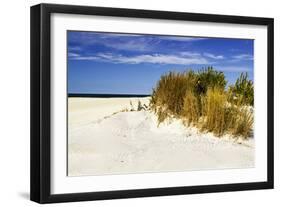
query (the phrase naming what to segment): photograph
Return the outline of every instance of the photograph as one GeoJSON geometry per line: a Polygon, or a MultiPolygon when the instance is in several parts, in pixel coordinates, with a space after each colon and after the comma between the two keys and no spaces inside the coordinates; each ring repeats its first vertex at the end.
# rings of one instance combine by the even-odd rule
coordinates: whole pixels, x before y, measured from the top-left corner
{"type": "Polygon", "coordinates": [[[141,34],[67,30],[67,37],[67,176],[113,175],[125,174],[174,172],[255,168],[254,104],[254,40],[234,38],[183,36],[159,34],[141,34]]]}
{"type": "Polygon", "coordinates": [[[41,4],[30,6],[30,200],[39,203],[52,203],[135,198],[270,189],[274,189],[274,18],[248,14],[234,15],[228,12],[208,13],[195,13],[184,11],[154,10],[109,6],[50,4],[41,4]]]}

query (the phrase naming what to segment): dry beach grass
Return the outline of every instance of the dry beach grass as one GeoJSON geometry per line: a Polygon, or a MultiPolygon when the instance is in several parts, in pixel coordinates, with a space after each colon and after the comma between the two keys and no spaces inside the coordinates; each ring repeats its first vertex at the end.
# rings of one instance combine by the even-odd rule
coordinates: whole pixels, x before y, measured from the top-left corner
{"type": "Polygon", "coordinates": [[[188,126],[191,125],[195,126],[199,129],[211,132],[218,136],[221,136],[225,134],[231,134],[235,136],[241,136],[246,138],[251,134],[253,125],[253,115],[252,111],[248,111],[246,107],[253,105],[253,83],[242,73],[234,85],[230,85],[227,90],[225,88],[227,83],[223,73],[216,71],[212,68],[208,68],[197,72],[190,70],[188,72],[180,73],[172,72],[165,74],[161,77],[153,91],[151,102],[151,109],[157,114],[159,123],[163,122],[166,119],[173,117],[177,117],[183,120],[188,126]]]}

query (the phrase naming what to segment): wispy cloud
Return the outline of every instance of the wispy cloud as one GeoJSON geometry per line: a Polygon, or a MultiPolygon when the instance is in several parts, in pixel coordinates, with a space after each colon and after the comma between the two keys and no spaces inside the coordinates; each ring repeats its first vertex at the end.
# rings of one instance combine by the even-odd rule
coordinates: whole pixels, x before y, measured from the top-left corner
{"type": "Polygon", "coordinates": [[[69,34],[69,39],[72,44],[81,46],[79,47],[69,47],[69,51],[76,51],[81,49],[81,48],[101,45],[107,48],[111,48],[113,49],[126,51],[145,52],[154,51],[158,49],[162,46],[169,45],[170,47],[173,45],[187,43],[204,40],[208,38],[194,37],[175,36],[155,35],[148,35],[150,34],[145,35],[137,34],[107,33],[85,32],[74,32],[69,34]]]}
{"type": "Polygon", "coordinates": [[[237,55],[231,57],[234,58],[236,60],[253,60],[253,56],[249,54],[241,54],[237,55]]]}
{"type": "Polygon", "coordinates": [[[78,56],[76,57],[72,57],[71,60],[93,60],[91,61],[96,60],[100,60],[102,59],[96,56],[78,56]]]}
{"type": "Polygon", "coordinates": [[[107,46],[105,47],[113,48],[119,50],[133,51],[137,51],[144,52],[151,51],[153,48],[152,40],[148,40],[140,38],[137,39],[139,40],[133,40],[133,39],[125,41],[114,41],[104,42],[103,45],[107,46]]]}
{"type": "MultiPolygon", "coordinates": [[[[83,48],[88,47],[99,46],[101,45],[107,48],[110,48],[118,50],[131,51],[139,51],[143,52],[145,51],[149,51],[153,48],[155,43],[154,39],[148,36],[149,37],[144,37],[141,35],[121,34],[99,33],[83,32],[81,33],[75,33],[71,34],[70,38],[72,42],[79,45],[83,48]]],[[[75,51],[79,48],[75,48],[73,47],[68,49],[71,51],[75,51]]]]}
{"type": "Polygon", "coordinates": [[[187,57],[202,57],[200,53],[187,51],[182,52],[178,53],[182,56],[187,57]]]}
{"type": "Polygon", "coordinates": [[[199,64],[209,64],[208,60],[200,56],[196,57],[189,57],[181,55],[156,54],[149,54],[130,56],[125,56],[117,54],[105,53],[101,53],[94,56],[83,56],[71,57],[72,60],[89,60],[102,61],[115,63],[132,64],[150,63],[155,64],[175,64],[180,65],[199,64]]]}
{"type": "Polygon", "coordinates": [[[68,52],[68,57],[79,57],[80,55],[78,53],[68,52]]]}
{"type": "Polygon", "coordinates": [[[222,55],[216,55],[209,53],[203,53],[204,56],[209,58],[219,60],[224,59],[224,56],[222,55]]]}

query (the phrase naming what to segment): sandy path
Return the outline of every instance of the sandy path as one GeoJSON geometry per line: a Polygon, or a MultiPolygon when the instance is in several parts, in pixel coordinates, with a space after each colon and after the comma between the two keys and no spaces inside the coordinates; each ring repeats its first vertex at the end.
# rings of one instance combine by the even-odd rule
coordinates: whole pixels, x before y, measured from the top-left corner
{"type": "Polygon", "coordinates": [[[143,103],[148,103],[148,98],[116,98],[112,99],[82,98],[69,98],[69,143],[68,170],[70,176],[112,174],[133,173],[154,172],[177,171],[234,168],[248,168],[254,166],[254,139],[241,143],[231,140],[226,136],[220,139],[215,137],[210,133],[206,134],[199,133],[196,129],[184,127],[179,120],[174,120],[170,123],[161,124],[158,128],[155,115],[148,111],[132,111],[113,114],[114,112],[119,111],[125,108],[130,108],[130,99],[136,107],[138,99],[143,103]]]}

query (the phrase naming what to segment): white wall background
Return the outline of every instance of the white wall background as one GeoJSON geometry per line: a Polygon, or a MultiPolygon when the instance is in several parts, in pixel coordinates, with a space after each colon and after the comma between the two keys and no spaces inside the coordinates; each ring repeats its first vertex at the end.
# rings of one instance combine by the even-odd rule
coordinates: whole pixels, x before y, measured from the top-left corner
{"type": "Polygon", "coordinates": [[[281,57],[281,15],[280,11],[281,5],[278,0],[256,1],[235,0],[231,1],[221,0],[203,1],[205,0],[173,0],[169,1],[159,0],[124,0],[120,1],[116,0],[76,0],[62,1],[64,0],[52,1],[39,0],[21,1],[12,0],[1,2],[0,23],[1,21],[0,44],[0,92],[1,96],[0,107],[0,193],[0,206],[36,206],[36,203],[29,201],[29,95],[29,6],[42,2],[48,3],[75,4],[143,9],[166,10],[187,12],[208,13],[252,16],[275,17],[275,136],[275,190],[267,190],[205,194],[163,197],[129,199],[106,201],[56,204],[52,206],[90,206],[94,205],[99,206],[162,206],[226,206],[230,207],[235,206],[251,206],[257,204],[261,206],[265,206],[269,204],[273,205],[281,202],[281,159],[280,138],[281,132],[279,124],[281,123],[281,115],[279,106],[281,102],[280,89],[281,91],[281,70],[281,60],[276,57],[281,57]]]}

